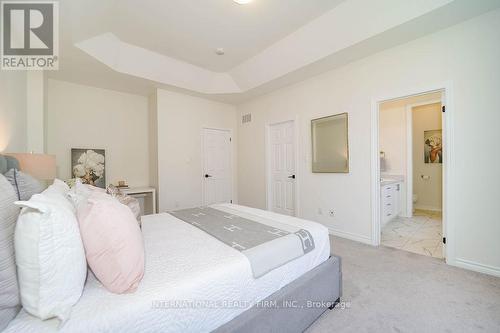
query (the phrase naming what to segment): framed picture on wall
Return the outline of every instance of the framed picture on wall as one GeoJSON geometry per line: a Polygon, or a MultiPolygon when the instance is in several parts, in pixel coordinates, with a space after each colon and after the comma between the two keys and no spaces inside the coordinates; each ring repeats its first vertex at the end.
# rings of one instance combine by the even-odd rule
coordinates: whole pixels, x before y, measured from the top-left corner
{"type": "Polygon", "coordinates": [[[84,184],[87,184],[102,188],[106,188],[105,173],[105,149],[91,149],[71,148],[71,165],[73,178],[80,178],[84,184]]]}
{"type": "Polygon", "coordinates": [[[443,163],[442,144],[442,130],[429,130],[424,132],[424,163],[443,163]]]}

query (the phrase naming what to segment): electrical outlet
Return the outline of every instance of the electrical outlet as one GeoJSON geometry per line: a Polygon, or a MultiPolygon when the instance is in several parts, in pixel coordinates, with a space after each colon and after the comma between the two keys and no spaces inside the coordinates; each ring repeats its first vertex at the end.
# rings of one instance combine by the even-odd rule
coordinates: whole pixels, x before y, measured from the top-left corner
{"type": "Polygon", "coordinates": [[[330,217],[334,217],[335,213],[333,209],[332,209],[328,211],[330,212],[329,213],[330,217]]]}
{"type": "Polygon", "coordinates": [[[321,208],[318,208],[317,212],[319,215],[323,215],[323,212],[321,208]]]}

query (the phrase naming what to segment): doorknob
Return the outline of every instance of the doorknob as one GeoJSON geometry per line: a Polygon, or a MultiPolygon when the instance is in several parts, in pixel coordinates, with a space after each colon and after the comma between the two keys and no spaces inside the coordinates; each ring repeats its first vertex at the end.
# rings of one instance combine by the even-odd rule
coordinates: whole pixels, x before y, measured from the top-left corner
{"type": "Polygon", "coordinates": [[[288,178],[294,179],[297,177],[294,175],[290,175],[292,176],[288,176],[288,178]]]}
{"type": "Polygon", "coordinates": [[[211,178],[212,176],[208,174],[204,174],[206,175],[203,177],[207,178],[211,178]]]}

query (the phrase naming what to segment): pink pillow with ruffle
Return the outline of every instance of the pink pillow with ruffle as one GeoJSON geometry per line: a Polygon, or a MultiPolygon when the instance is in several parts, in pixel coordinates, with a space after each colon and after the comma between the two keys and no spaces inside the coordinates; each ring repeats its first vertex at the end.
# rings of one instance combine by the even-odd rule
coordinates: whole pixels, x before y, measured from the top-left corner
{"type": "Polygon", "coordinates": [[[135,218],[129,208],[107,194],[95,191],[90,194],[86,201],[79,205],[77,213],[81,235],[85,249],[87,261],[96,278],[111,292],[120,294],[134,292],[137,288],[144,275],[144,245],[141,231],[135,218]]]}

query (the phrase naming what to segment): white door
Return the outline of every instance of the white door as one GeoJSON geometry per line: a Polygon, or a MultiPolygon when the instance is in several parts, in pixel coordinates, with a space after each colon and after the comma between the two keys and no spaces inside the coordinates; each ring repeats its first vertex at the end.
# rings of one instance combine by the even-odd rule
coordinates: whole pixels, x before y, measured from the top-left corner
{"type": "Polygon", "coordinates": [[[203,129],[203,154],[202,158],[203,164],[203,205],[209,205],[219,203],[228,203],[232,202],[232,176],[231,153],[231,138],[230,131],[226,130],[208,129],[203,129]]]}
{"type": "Polygon", "coordinates": [[[443,236],[442,251],[443,257],[446,261],[447,248],[446,250],[447,224],[446,225],[447,217],[447,208],[446,204],[447,200],[446,197],[447,193],[446,188],[447,180],[446,176],[447,174],[446,170],[448,167],[448,162],[446,159],[448,146],[447,148],[448,133],[447,131],[446,102],[446,91],[443,91],[441,96],[442,118],[442,151],[443,161],[441,170],[442,182],[442,238],[443,236]]]}
{"type": "Polygon", "coordinates": [[[293,120],[288,122],[280,123],[271,125],[269,131],[270,157],[270,164],[269,162],[270,172],[269,201],[271,210],[278,213],[294,216],[295,214],[296,176],[295,167],[295,147],[294,124],[293,120]]]}

